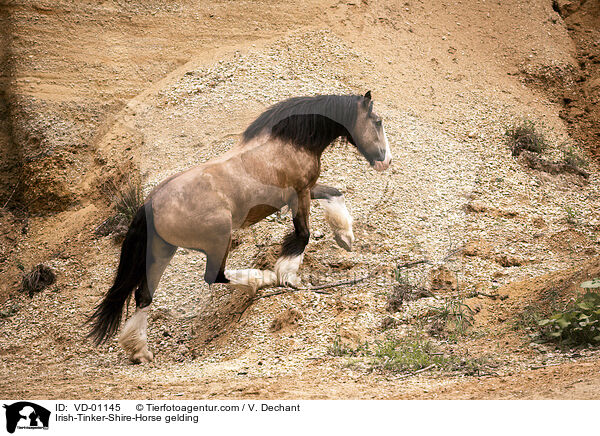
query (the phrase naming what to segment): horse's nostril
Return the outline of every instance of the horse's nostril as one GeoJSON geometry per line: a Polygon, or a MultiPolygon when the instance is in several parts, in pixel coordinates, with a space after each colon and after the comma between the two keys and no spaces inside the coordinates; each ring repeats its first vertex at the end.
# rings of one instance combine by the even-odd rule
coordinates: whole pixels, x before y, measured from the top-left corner
{"type": "Polygon", "coordinates": [[[389,163],[390,166],[392,164],[392,160],[394,159],[390,158],[389,163]]]}

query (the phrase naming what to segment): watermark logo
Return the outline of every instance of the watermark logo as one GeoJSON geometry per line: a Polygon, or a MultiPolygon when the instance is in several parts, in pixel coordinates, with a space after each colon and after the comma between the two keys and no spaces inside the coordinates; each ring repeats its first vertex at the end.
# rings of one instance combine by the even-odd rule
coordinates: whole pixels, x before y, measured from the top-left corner
{"type": "Polygon", "coordinates": [[[4,405],[6,416],[6,428],[9,433],[14,433],[16,429],[48,429],[51,412],[45,408],[34,403],[22,401],[23,402],[17,402],[10,405],[4,405]]]}

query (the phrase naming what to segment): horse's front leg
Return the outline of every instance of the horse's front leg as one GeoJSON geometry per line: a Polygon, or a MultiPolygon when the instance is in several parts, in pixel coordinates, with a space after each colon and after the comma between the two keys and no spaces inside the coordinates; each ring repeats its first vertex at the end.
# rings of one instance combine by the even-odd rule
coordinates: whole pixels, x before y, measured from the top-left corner
{"type": "Polygon", "coordinates": [[[278,259],[275,265],[275,271],[279,285],[292,286],[300,286],[300,280],[297,274],[299,268],[303,260],[305,247],[308,243],[310,235],[309,226],[310,202],[310,190],[307,190],[297,193],[297,200],[291,206],[293,217],[294,231],[288,234],[283,240],[281,255],[278,259]]]}
{"type": "Polygon", "coordinates": [[[354,241],[353,226],[353,219],[348,210],[345,203],[343,194],[335,188],[317,183],[310,191],[312,199],[319,200],[325,211],[325,217],[334,234],[335,241],[340,247],[350,252],[354,241]]]}

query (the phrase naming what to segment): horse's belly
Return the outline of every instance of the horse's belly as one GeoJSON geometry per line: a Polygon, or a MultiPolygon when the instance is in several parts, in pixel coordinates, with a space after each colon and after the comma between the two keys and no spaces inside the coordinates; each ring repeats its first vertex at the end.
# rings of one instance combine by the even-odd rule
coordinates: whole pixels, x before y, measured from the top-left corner
{"type": "Polygon", "coordinates": [[[251,208],[248,213],[240,227],[242,228],[247,227],[260,221],[280,209],[278,209],[272,206],[268,205],[258,205],[251,208]]]}

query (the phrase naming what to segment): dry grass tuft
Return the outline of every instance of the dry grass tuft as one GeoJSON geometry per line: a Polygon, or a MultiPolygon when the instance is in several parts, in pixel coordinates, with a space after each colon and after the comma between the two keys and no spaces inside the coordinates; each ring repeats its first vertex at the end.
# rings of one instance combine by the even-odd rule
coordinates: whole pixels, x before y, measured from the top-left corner
{"type": "Polygon", "coordinates": [[[539,154],[545,149],[547,144],[545,138],[542,133],[538,130],[538,126],[531,120],[523,120],[509,127],[508,127],[505,133],[507,139],[507,143],[513,156],[519,156],[524,150],[539,154]]]}
{"type": "Polygon", "coordinates": [[[97,227],[94,232],[96,236],[101,237],[112,235],[114,239],[118,241],[122,240],[127,232],[129,226],[136,214],[138,210],[143,204],[144,199],[141,184],[138,179],[128,178],[123,187],[119,189],[114,186],[111,188],[114,207],[116,211],[115,215],[108,218],[97,227]]]}
{"type": "Polygon", "coordinates": [[[55,283],[56,279],[56,275],[50,267],[42,264],[38,264],[28,273],[23,276],[21,288],[21,292],[27,292],[30,297],[55,283]]]}

